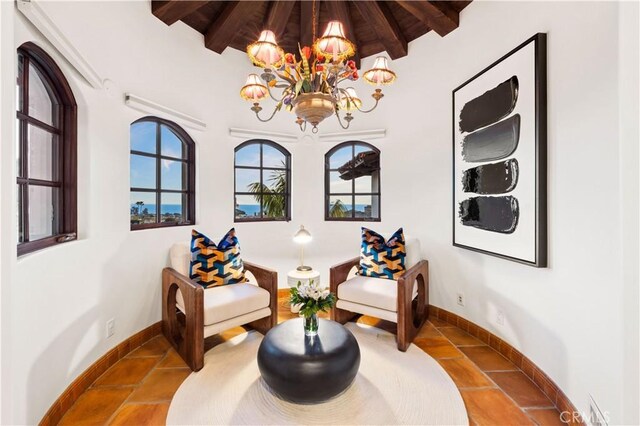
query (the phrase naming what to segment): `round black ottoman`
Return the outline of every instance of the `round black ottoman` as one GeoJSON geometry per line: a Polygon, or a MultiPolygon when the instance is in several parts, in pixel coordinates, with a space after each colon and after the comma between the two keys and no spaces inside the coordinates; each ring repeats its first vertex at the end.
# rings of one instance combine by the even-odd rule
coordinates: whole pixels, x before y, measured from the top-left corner
{"type": "Polygon", "coordinates": [[[259,369],[264,380],[277,395],[286,400],[303,404],[317,403],[332,398],[346,389],[354,380],[360,364],[360,350],[354,335],[339,323],[323,319],[319,320],[318,334],[312,338],[304,335],[302,318],[289,320],[276,326],[267,333],[260,345],[257,358],[259,369]]]}

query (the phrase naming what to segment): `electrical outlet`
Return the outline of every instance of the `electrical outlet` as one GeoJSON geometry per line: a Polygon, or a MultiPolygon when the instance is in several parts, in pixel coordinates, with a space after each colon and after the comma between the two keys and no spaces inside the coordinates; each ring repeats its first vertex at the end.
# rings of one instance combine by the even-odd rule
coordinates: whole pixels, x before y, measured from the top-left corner
{"type": "Polygon", "coordinates": [[[464,294],[462,293],[457,293],[457,304],[461,306],[465,306],[464,298],[464,294]]]}
{"type": "Polygon", "coordinates": [[[498,325],[504,325],[505,323],[505,316],[503,311],[501,310],[497,310],[496,320],[498,325]]]}
{"type": "Polygon", "coordinates": [[[113,318],[111,319],[109,319],[106,324],[106,338],[109,338],[114,335],[115,329],[115,319],[113,318]]]}

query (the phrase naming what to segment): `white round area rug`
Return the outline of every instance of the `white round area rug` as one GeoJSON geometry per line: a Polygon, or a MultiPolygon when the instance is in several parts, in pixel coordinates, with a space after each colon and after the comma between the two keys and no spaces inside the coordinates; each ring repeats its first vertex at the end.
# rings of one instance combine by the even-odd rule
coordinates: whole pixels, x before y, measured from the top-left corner
{"type": "Polygon", "coordinates": [[[202,370],[189,376],[177,391],[171,403],[167,418],[167,425],[225,424],[264,425],[314,424],[356,425],[354,424],[468,425],[467,413],[461,396],[452,380],[436,361],[413,344],[405,353],[397,350],[395,336],[377,328],[351,323],[346,326],[354,335],[360,345],[361,359],[359,371],[352,385],[344,392],[331,400],[313,405],[300,405],[284,401],[271,393],[262,379],[257,364],[257,351],[263,336],[255,331],[238,336],[212,349],[205,354],[204,366],[202,370]]]}

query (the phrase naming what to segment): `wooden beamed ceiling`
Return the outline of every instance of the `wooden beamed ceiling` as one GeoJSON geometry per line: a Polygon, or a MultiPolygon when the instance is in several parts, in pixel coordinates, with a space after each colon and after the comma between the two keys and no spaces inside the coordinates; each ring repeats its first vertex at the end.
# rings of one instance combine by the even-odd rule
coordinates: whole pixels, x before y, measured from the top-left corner
{"type": "MultiPolygon", "coordinates": [[[[248,44],[256,40],[263,29],[270,29],[275,33],[279,44],[288,52],[297,52],[297,45],[310,45],[312,37],[312,2],[304,0],[246,1],[228,1],[152,0],[152,13],[166,24],[171,25],[180,20],[204,35],[205,47],[221,54],[228,46],[243,51],[248,44]]],[[[328,21],[339,20],[345,25],[346,36],[356,44],[358,52],[356,59],[359,65],[360,59],[386,51],[393,60],[408,55],[408,43],[432,30],[444,37],[459,26],[459,12],[469,4],[470,0],[454,1],[404,0],[376,1],[316,0],[316,37],[321,36],[328,21]]]]}

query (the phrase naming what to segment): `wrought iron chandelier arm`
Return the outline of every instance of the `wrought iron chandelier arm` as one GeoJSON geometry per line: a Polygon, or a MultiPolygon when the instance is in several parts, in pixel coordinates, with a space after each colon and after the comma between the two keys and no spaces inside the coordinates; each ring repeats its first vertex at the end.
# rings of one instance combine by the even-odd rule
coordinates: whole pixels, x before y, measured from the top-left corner
{"type": "Polygon", "coordinates": [[[262,109],[262,107],[260,107],[258,103],[254,103],[253,107],[251,109],[255,114],[257,119],[262,122],[267,122],[271,120],[279,110],[280,109],[276,106],[271,114],[268,118],[264,119],[259,116],[259,114],[262,109]]]}
{"type": "Polygon", "coordinates": [[[340,116],[337,110],[336,109],[335,114],[338,120],[339,124],[342,128],[343,129],[348,129],[350,125],[350,120],[347,120],[347,122],[346,126],[344,125],[340,116]]]}

